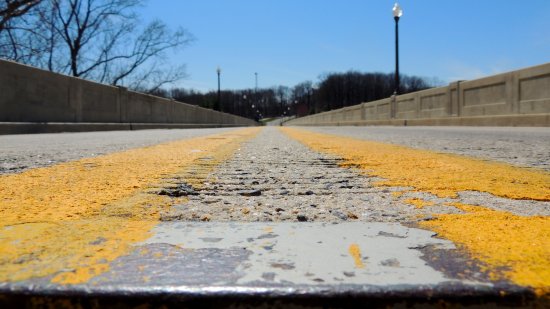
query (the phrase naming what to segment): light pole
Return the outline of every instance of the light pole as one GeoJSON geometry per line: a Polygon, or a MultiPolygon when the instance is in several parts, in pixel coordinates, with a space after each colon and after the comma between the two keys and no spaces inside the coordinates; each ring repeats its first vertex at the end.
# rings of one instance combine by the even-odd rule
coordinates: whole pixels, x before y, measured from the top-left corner
{"type": "Polygon", "coordinates": [[[310,86],[307,91],[307,106],[306,115],[309,115],[310,114],[311,104],[311,93],[312,91],[310,86]]]}
{"type": "Polygon", "coordinates": [[[395,60],[396,64],[395,75],[395,84],[394,95],[397,95],[399,91],[400,82],[399,75],[399,55],[398,34],[398,23],[400,18],[403,14],[403,11],[398,3],[395,3],[393,9],[393,14],[395,22],[395,43],[396,49],[395,56],[396,56],[395,60]]]}
{"type": "Polygon", "coordinates": [[[254,99],[253,99],[256,104],[259,105],[258,102],[258,74],[257,72],[253,73],[255,74],[255,84],[254,95],[254,99]]]}
{"type": "Polygon", "coordinates": [[[248,119],[249,114],[249,110],[247,104],[247,98],[246,94],[243,94],[244,108],[245,114],[244,112],[244,117],[247,117],[248,119]]]}
{"type": "Polygon", "coordinates": [[[221,69],[218,65],[216,72],[217,72],[218,82],[218,89],[217,98],[217,102],[215,110],[222,111],[221,102],[221,96],[220,81],[221,69]]]}

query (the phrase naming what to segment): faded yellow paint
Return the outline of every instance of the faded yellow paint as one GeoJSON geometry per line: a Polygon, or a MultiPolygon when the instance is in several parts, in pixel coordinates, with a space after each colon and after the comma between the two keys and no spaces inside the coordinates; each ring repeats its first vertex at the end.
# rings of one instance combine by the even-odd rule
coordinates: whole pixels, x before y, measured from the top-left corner
{"type": "MultiPolygon", "coordinates": [[[[444,197],[456,197],[458,192],[469,190],[484,192],[507,198],[550,201],[550,173],[542,171],[515,167],[507,164],[484,161],[457,155],[443,154],[400,146],[317,133],[291,128],[282,128],[283,132],[315,150],[344,158],[342,166],[360,168],[370,175],[386,179],[376,184],[381,186],[411,187],[413,191],[429,192],[444,197]]],[[[488,265],[488,270],[494,279],[505,278],[517,284],[532,287],[545,296],[550,293],[550,217],[523,217],[505,212],[491,210],[485,207],[452,204],[467,213],[435,215],[436,219],[420,223],[423,227],[431,229],[469,251],[473,256],[488,265]]],[[[427,202],[417,199],[410,199],[405,201],[418,207],[425,207],[427,202]]]]}
{"type": "Polygon", "coordinates": [[[441,236],[454,242],[467,249],[475,257],[491,267],[488,271],[493,279],[500,279],[507,278],[518,284],[535,288],[541,294],[550,294],[550,218],[541,216],[531,217],[524,217],[501,211],[497,211],[478,206],[464,205],[457,203],[451,205],[465,212],[465,214],[444,214],[436,215],[437,219],[421,222],[421,226],[435,231],[441,236]]]}
{"type": "Polygon", "coordinates": [[[399,198],[406,192],[402,191],[394,191],[396,192],[392,192],[392,196],[396,198],[399,198]]]}
{"type": "Polygon", "coordinates": [[[351,257],[353,258],[354,262],[356,268],[361,268],[361,269],[365,267],[362,261],[362,258],[360,248],[357,244],[351,244],[349,247],[348,251],[351,257]]]}
{"type": "Polygon", "coordinates": [[[149,236],[148,231],[157,224],[161,212],[169,207],[176,199],[150,193],[158,184],[166,183],[167,179],[178,178],[185,182],[198,160],[206,155],[211,158],[206,166],[201,162],[201,171],[193,170],[194,176],[189,182],[199,184],[208,171],[231,155],[242,141],[252,138],[260,130],[255,128],[234,131],[213,136],[173,142],[65,163],[45,168],[34,169],[18,174],[0,176],[0,277],[0,282],[15,281],[36,277],[52,277],[52,282],[67,284],[82,283],[107,270],[111,261],[129,252],[133,243],[144,240],[149,236]]]}
{"type": "Polygon", "coordinates": [[[387,179],[377,184],[383,186],[414,187],[416,191],[426,191],[442,197],[456,197],[457,192],[470,190],[490,193],[498,196],[516,199],[527,199],[545,201],[550,201],[550,173],[542,171],[513,167],[507,164],[480,160],[457,155],[436,153],[432,151],[415,149],[402,146],[355,139],[333,135],[315,133],[293,128],[281,128],[282,131],[313,149],[341,157],[346,160],[340,166],[347,167],[356,167],[367,171],[369,175],[387,179]]]}
{"type": "Polygon", "coordinates": [[[423,199],[419,198],[412,198],[404,200],[405,203],[410,204],[414,206],[418,209],[424,208],[424,207],[428,206],[432,206],[436,203],[429,201],[427,201],[423,199]]]}

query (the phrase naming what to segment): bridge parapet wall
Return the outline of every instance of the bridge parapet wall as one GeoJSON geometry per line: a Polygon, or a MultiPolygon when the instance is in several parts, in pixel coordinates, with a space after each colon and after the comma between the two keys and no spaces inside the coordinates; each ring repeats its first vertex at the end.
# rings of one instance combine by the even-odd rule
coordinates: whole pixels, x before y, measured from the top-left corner
{"type": "Polygon", "coordinates": [[[70,131],[74,128],[79,128],[78,131],[85,131],[85,123],[91,123],[90,130],[98,130],[100,123],[106,124],[106,128],[125,128],[115,124],[146,124],[146,128],[154,128],[154,124],[159,124],[159,127],[183,127],[193,125],[197,127],[246,126],[257,125],[255,121],[245,118],[145,94],[128,90],[123,87],[114,87],[39,69],[9,61],[0,60],[0,129],[0,133],[32,133],[27,130],[17,132],[16,126],[23,123],[26,128],[33,127],[32,132],[40,131],[37,124],[55,123],[58,129],[64,126],[70,131]]]}
{"type": "Polygon", "coordinates": [[[470,125],[493,126],[550,126],[550,63],[470,81],[459,81],[451,83],[447,86],[411,93],[321,113],[291,120],[284,125],[470,125]]]}

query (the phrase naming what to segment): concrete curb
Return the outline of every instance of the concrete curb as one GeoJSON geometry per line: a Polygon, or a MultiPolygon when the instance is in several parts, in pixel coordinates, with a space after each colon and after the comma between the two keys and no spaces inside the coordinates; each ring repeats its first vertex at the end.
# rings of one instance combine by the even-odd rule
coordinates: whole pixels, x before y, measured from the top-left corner
{"type": "Polygon", "coordinates": [[[318,122],[307,124],[284,124],[282,125],[311,126],[381,126],[385,125],[396,126],[503,126],[526,127],[550,127],[550,114],[526,114],[524,115],[485,116],[467,117],[444,118],[422,119],[398,119],[376,120],[345,121],[329,122],[318,122]]]}
{"type": "Polygon", "coordinates": [[[410,307],[415,308],[468,307],[479,308],[492,307],[543,308],[548,305],[548,300],[538,299],[528,292],[507,290],[505,297],[497,290],[471,290],[452,286],[440,288],[421,286],[416,289],[398,288],[373,288],[367,287],[357,290],[347,288],[333,289],[326,287],[313,288],[305,286],[298,286],[291,288],[257,287],[230,287],[208,286],[193,287],[177,286],[175,287],[162,287],[143,289],[129,288],[118,290],[111,290],[98,288],[77,290],[42,290],[38,291],[26,290],[11,291],[0,289],[0,304],[5,308],[15,308],[34,307],[30,304],[44,304],[43,307],[58,307],[61,303],[66,308],[134,308],[138,307],[189,308],[349,308],[368,307],[373,308],[410,307]]]}
{"type": "Polygon", "coordinates": [[[202,124],[172,123],[168,124],[164,123],[73,123],[51,122],[36,123],[34,122],[0,122],[0,135],[17,134],[53,133],[66,132],[110,131],[123,130],[167,129],[178,129],[201,128],[241,127],[245,125],[235,124],[226,124],[210,123],[202,124]]]}
{"type": "MultiPolygon", "coordinates": [[[[475,306],[546,307],[548,299],[538,297],[530,288],[512,285],[506,282],[487,282],[438,276],[436,271],[431,271],[422,257],[429,253],[417,249],[427,242],[443,244],[447,242],[432,237],[431,232],[396,224],[351,222],[335,224],[319,223],[166,222],[155,227],[151,238],[137,245],[131,253],[112,263],[109,271],[86,283],[67,285],[51,283],[48,278],[34,278],[27,281],[0,283],[0,307],[5,308],[29,307],[32,302],[58,307],[61,303],[68,307],[113,307],[133,308],[147,305],[151,306],[217,308],[330,308],[385,307],[401,306],[437,308],[447,306],[475,306]],[[353,259],[338,243],[356,241],[365,249],[364,255],[369,261],[369,267],[359,268],[354,264],[353,259]],[[403,263],[399,268],[377,263],[388,256],[398,256],[403,263]],[[381,247],[381,243],[389,243],[392,250],[372,250],[381,247]],[[185,249],[174,244],[185,242],[185,249]],[[349,276],[342,275],[345,268],[349,270],[349,276]],[[296,255],[288,254],[298,248],[296,255]],[[335,281],[334,275],[343,277],[335,281]]],[[[450,259],[446,265],[453,267],[450,259]]]]}

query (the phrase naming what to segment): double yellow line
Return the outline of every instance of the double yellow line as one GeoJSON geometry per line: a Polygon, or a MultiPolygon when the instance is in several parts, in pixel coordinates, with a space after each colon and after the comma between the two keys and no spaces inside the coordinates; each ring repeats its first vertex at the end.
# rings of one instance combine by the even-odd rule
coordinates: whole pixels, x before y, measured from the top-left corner
{"type": "Polygon", "coordinates": [[[52,282],[71,284],[86,282],[90,278],[107,270],[110,262],[129,251],[133,243],[146,239],[150,229],[158,223],[160,213],[176,202],[173,198],[150,193],[155,188],[182,173],[203,157],[208,156],[213,164],[224,160],[231,155],[241,142],[253,138],[259,129],[251,128],[210,136],[168,143],[142,148],[30,170],[19,174],[0,176],[0,282],[15,281],[36,277],[51,277],[52,282]]]}
{"type": "MultiPolygon", "coordinates": [[[[183,178],[195,185],[201,185],[201,175],[186,178],[186,171],[195,167],[199,159],[208,156],[211,168],[230,157],[243,141],[253,138],[260,128],[239,130],[217,135],[168,143],[26,171],[20,174],[0,176],[0,282],[18,281],[38,277],[48,277],[53,282],[68,284],[82,283],[109,269],[110,262],[130,251],[133,244],[149,237],[149,230],[157,224],[161,213],[180,200],[154,193],[155,188],[171,185],[170,179],[183,178]]],[[[410,187],[412,191],[429,192],[442,197],[455,198],[460,191],[473,190],[513,199],[550,201],[550,173],[524,169],[503,164],[379,143],[286,128],[282,132],[317,151],[338,156],[344,159],[342,166],[359,167],[370,175],[385,179],[378,186],[410,187]]],[[[483,262],[494,279],[505,278],[517,284],[531,287],[548,296],[550,284],[550,219],[542,216],[524,217],[483,207],[455,203],[451,205],[463,210],[463,214],[436,215],[434,220],[420,223],[422,227],[431,229],[465,249],[475,258],[483,262]]],[[[427,201],[415,200],[413,204],[419,207],[431,207],[427,201]]],[[[361,254],[356,248],[350,248],[350,254],[357,258],[361,254]]]]}

